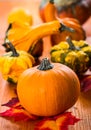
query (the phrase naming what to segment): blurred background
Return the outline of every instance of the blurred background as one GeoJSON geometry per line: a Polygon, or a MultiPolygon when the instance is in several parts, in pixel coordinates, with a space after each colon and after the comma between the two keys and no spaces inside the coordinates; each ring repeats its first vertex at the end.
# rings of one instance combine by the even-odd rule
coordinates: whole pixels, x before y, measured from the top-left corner
{"type": "MultiPolygon", "coordinates": [[[[7,17],[9,13],[13,8],[18,7],[22,7],[27,9],[30,10],[30,11],[34,18],[34,24],[38,24],[42,22],[42,21],[39,15],[39,8],[45,5],[48,0],[32,0],[34,1],[30,0],[14,0],[16,1],[12,0],[0,0],[0,43],[2,42],[4,35],[5,37],[5,32],[7,28],[8,24],[7,21],[7,17]],[[31,5],[33,6],[30,6],[31,5]],[[30,8],[31,7],[33,8],[30,8]]],[[[82,26],[86,32],[87,37],[87,41],[91,42],[91,28],[90,30],[91,24],[91,16],[89,16],[89,17],[82,25],[82,26]]],[[[91,0],[81,0],[81,1],[85,1],[84,5],[85,4],[88,8],[88,5],[86,5],[88,1],[91,1],[91,0]]],[[[61,3],[59,2],[63,0],[56,0],[55,1],[56,4],[57,2],[56,6],[58,6],[58,3],[61,3]]],[[[68,0],[64,0],[67,4],[67,2],[68,1],[69,2],[72,2],[72,1],[74,2],[75,0],[69,0],[69,1],[68,0]]],[[[86,14],[87,16],[87,11],[85,11],[85,14],[84,12],[83,16],[84,18],[86,14]]],[[[76,1],[80,1],[79,0],[76,0],[76,1]]],[[[91,9],[90,10],[91,12],[91,9]]]]}

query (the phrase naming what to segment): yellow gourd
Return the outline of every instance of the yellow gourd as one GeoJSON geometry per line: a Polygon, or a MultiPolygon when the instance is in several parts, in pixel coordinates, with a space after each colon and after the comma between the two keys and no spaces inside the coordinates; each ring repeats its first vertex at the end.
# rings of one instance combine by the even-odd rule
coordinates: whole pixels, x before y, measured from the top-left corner
{"type": "Polygon", "coordinates": [[[8,47],[10,50],[11,51],[4,54],[0,57],[0,70],[4,79],[8,81],[13,83],[17,83],[19,77],[22,72],[28,68],[32,67],[34,65],[35,61],[35,60],[32,55],[31,55],[24,51],[16,50],[10,42],[8,42],[8,47]]]}

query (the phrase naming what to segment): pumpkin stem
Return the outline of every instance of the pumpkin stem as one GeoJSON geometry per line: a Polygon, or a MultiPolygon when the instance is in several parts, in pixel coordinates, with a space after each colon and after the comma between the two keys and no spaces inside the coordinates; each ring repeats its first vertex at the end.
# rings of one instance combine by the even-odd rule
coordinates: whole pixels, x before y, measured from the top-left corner
{"type": "Polygon", "coordinates": [[[61,26],[59,29],[60,32],[65,31],[73,32],[76,31],[72,28],[68,27],[62,23],[61,24],[60,22],[61,26]]]}
{"type": "Polygon", "coordinates": [[[12,51],[12,55],[10,56],[17,57],[19,56],[19,54],[16,50],[15,48],[9,40],[7,39],[5,44],[10,52],[11,51],[12,51]]]}
{"type": "Polygon", "coordinates": [[[37,68],[37,69],[42,70],[48,70],[53,68],[53,66],[50,62],[48,58],[44,58],[41,62],[41,63],[37,68]]]}
{"type": "Polygon", "coordinates": [[[72,41],[70,37],[67,37],[66,40],[69,45],[69,49],[74,50],[80,50],[80,48],[76,47],[75,46],[72,41]]]}

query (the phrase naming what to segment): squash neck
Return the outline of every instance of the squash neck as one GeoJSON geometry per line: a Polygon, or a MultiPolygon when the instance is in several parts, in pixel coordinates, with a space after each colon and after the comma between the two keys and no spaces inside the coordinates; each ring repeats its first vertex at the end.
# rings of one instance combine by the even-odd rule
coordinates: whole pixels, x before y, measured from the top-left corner
{"type": "Polygon", "coordinates": [[[51,64],[48,58],[44,58],[41,62],[41,64],[36,68],[43,71],[49,70],[53,68],[53,64],[51,64]]]}

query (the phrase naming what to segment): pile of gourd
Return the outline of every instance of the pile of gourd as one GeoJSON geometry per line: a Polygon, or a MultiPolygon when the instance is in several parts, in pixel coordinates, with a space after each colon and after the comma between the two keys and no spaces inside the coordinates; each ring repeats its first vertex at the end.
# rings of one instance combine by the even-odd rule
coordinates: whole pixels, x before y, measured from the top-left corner
{"type": "Polygon", "coordinates": [[[85,32],[80,24],[77,19],[69,18],[60,19],[56,17],[55,12],[56,14],[56,8],[53,0],[50,0],[46,5],[43,10],[42,15],[43,13],[43,20],[46,22],[39,25],[33,25],[32,18],[31,14],[27,14],[24,9],[18,9],[13,11],[9,14],[8,19],[9,26],[7,30],[3,45],[6,49],[6,53],[0,57],[0,70],[2,74],[3,78],[9,82],[16,84],[17,94],[21,104],[26,110],[32,114],[39,116],[53,116],[61,113],[65,111],[71,107],[75,104],[79,96],[80,92],[80,84],[79,77],[87,71],[90,66],[91,62],[91,46],[88,45],[85,40],[86,37],[85,32]],[[39,58],[43,52],[43,37],[50,36],[52,45],[50,52],[51,59],[49,60],[47,57],[42,60],[41,63],[37,62],[39,58]]]}

